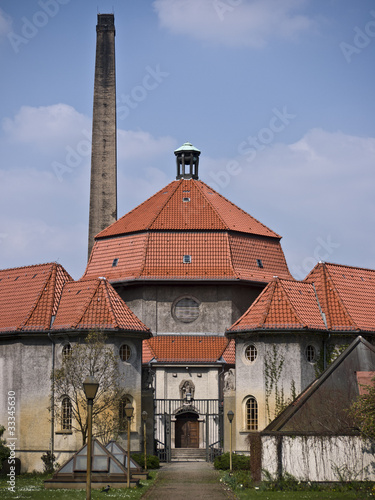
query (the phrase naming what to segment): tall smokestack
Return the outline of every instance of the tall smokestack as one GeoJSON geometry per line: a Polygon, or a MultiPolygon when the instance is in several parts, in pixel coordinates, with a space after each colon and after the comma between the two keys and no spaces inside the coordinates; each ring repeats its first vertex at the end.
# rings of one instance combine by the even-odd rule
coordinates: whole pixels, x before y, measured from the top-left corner
{"type": "Polygon", "coordinates": [[[115,64],[115,30],[113,14],[98,14],[96,54],[94,92],[92,140],[90,199],[88,249],[88,257],[90,257],[95,235],[117,220],[117,158],[116,135],[116,97],[115,64]]]}

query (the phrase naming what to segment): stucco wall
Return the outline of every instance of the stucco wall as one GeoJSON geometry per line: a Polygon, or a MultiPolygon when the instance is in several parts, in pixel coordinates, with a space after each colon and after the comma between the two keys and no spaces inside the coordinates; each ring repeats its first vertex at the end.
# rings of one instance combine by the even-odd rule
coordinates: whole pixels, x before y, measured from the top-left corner
{"type": "Polygon", "coordinates": [[[156,399],[180,399],[180,385],[182,381],[187,380],[192,381],[195,387],[194,399],[217,399],[219,396],[219,390],[218,375],[220,367],[214,367],[210,368],[204,367],[193,367],[187,364],[188,370],[184,364],[183,366],[164,367],[160,366],[156,368],[156,390],[155,395],[156,399]]]}
{"type": "MultiPolygon", "coordinates": [[[[45,333],[43,335],[31,335],[12,340],[2,340],[0,344],[0,370],[1,386],[0,409],[0,424],[7,427],[8,421],[8,413],[7,396],[9,391],[14,391],[16,404],[16,433],[13,437],[7,432],[3,435],[11,445],[11,438],[16,436],[16,456],[21,459],[22,471],[43,470],[41,455],[51,448],[51,415],[48,409],[51,399],[52,344],[45,333]]],[[[126,335],[122,336],[114,336],[107,342],[118,354],[118,350],[124,342],[132,348],[132,355],[128,362],[120,362],[120,370],[124,377],[124,389],[132,398],[133,405],[135,409],[131,427],[131,444],[132,450],[140,450],[142,437],[141,418],[142,407],[141,394],[141,364],[142,342],[137,336],[126,335]]],[[[62,464],[71,454],[82,446],[81,434],[74,431],[70,433],[62,433],[59,422],[55,420],[54,437],[54,452],[58,462],[62,464]]],[[[59,334],[53,338],[56,342],[55,353],[55,367],[60,366],[63,346],[69,341],[72,345],[78,339],[59,334]]],[[[120,442],[126,446],[126,434],[120,436],[120,442]]]]}
{"type": "Polygon", "coordinates": [[[192,333],[198,333],[223,334],[246,310],[260,292],[261,288],[231,284],[209,285],[203,283],[199,285],[188,284],[180,285],[153,285],[148,283],[147,286],[117,287],[117,291],[133,312],[150,328],[153,333],[179,333],[183,334],[192,333]],[[199,303],[199,317],[191,323],[186,323],[176,320],[172,314],[173,303],[178,299],[187,296],[194,297],[199,303]]]}
{"type": "Polygon", "coordinates": [[[280,378],[276,384],[280,395],[283,390],[285,403],[291,396],[292,381],[295,387],[295,393],[299,394],[304,388],[316,378],[315,369],[315,364],[307,361],[305,355],[306,346],[310,344],[316,346],[317,355],[321,347],[319,336],[282,333],[275,335],[264,333],[236,339],[236,407],[235,411],[236,425],[236,433],[235,450],[248,452],[247,436],[245,404],[248,397],[252,396],[256,398],[258,405],[258,431],[264,429],[275,416],[275,386],[267,399],[266,395],[266,390],[270,385],[272,377],[265,377],[265,360],[267,355],[269,367],[274,353],[274,347],[276,354],[276,365],[283,361],[280,378]],[[258,354],[254,361],[248,361],[245,356],[245,349],[250,344],[255,345],[258,354]],[[267,409],[267,400],[269,407],[269,413],[267,409]]]}
{"type": "MultiPolygon", "coordinates": [[[[288,473],[299,480],[308,481],[370,480],[375,481],[375,445],[363,440],[358,436],[300,436],[294,437],[282,436],[281,447],[281,471],[279,463],[279,469],[282,474],[288,473]]],[[[262,436],[262,469],[269,472],[271,476],[276,477],[278,470],[277,436],[262,436]]]]}

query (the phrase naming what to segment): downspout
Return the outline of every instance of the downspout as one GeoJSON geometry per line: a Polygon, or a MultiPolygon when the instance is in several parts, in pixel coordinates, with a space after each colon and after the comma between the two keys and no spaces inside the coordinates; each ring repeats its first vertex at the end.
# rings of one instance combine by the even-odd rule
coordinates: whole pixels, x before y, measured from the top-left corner
{"type": "MultiPolygon", "coordinates": [[[[324,371],[327,367],[327,345],[331,337],[331,333],[329,330],[328,335],[327,339],[323,339],[323,369],[324,371]]],[[[325,313],[322,310],[317,293],[315,287],[314,283],[312,283],[318,306],[320,313],[326,329],[328,330],[327,322],[325,313]]]]}
{"type": "MultiPolygon", "coordinates": [[[[54,403],[55,398],[54,391],[54,382],[55,360],[55,348],[56,344],[51,335],[51,331],[48,331],[48,337],[50,340],[52,344],[52,376],[51,405],[51,436],[50,440],[51,446],[51,457],[54,453],[54,423],[55,418],[54,403]]],[[[54,318],[54,316],[52,316],[51,324],[51,328],[54,318]]]]}

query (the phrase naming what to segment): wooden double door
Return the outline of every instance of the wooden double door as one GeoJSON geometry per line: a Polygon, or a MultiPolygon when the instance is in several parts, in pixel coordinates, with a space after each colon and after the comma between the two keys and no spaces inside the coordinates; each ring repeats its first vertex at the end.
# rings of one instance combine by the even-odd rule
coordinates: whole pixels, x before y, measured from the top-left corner
{"type": "Polygon", "coordinates": [[[175,448],[199,448],[199,428],[198,415],[191,413],[185,413],[181,415],[176,417],[175,428],[175,448]]]}

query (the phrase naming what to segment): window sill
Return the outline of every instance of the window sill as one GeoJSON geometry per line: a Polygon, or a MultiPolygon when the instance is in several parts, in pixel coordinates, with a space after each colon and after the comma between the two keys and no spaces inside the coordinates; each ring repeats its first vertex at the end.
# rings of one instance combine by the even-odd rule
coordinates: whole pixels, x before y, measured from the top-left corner
{"type": "Polygon", "coordinates": [[[55,434],[58,435],[72,435],[73,433],[73,431],[71,430],[62,430],[58,431],[55,431],[55,434]]]}

